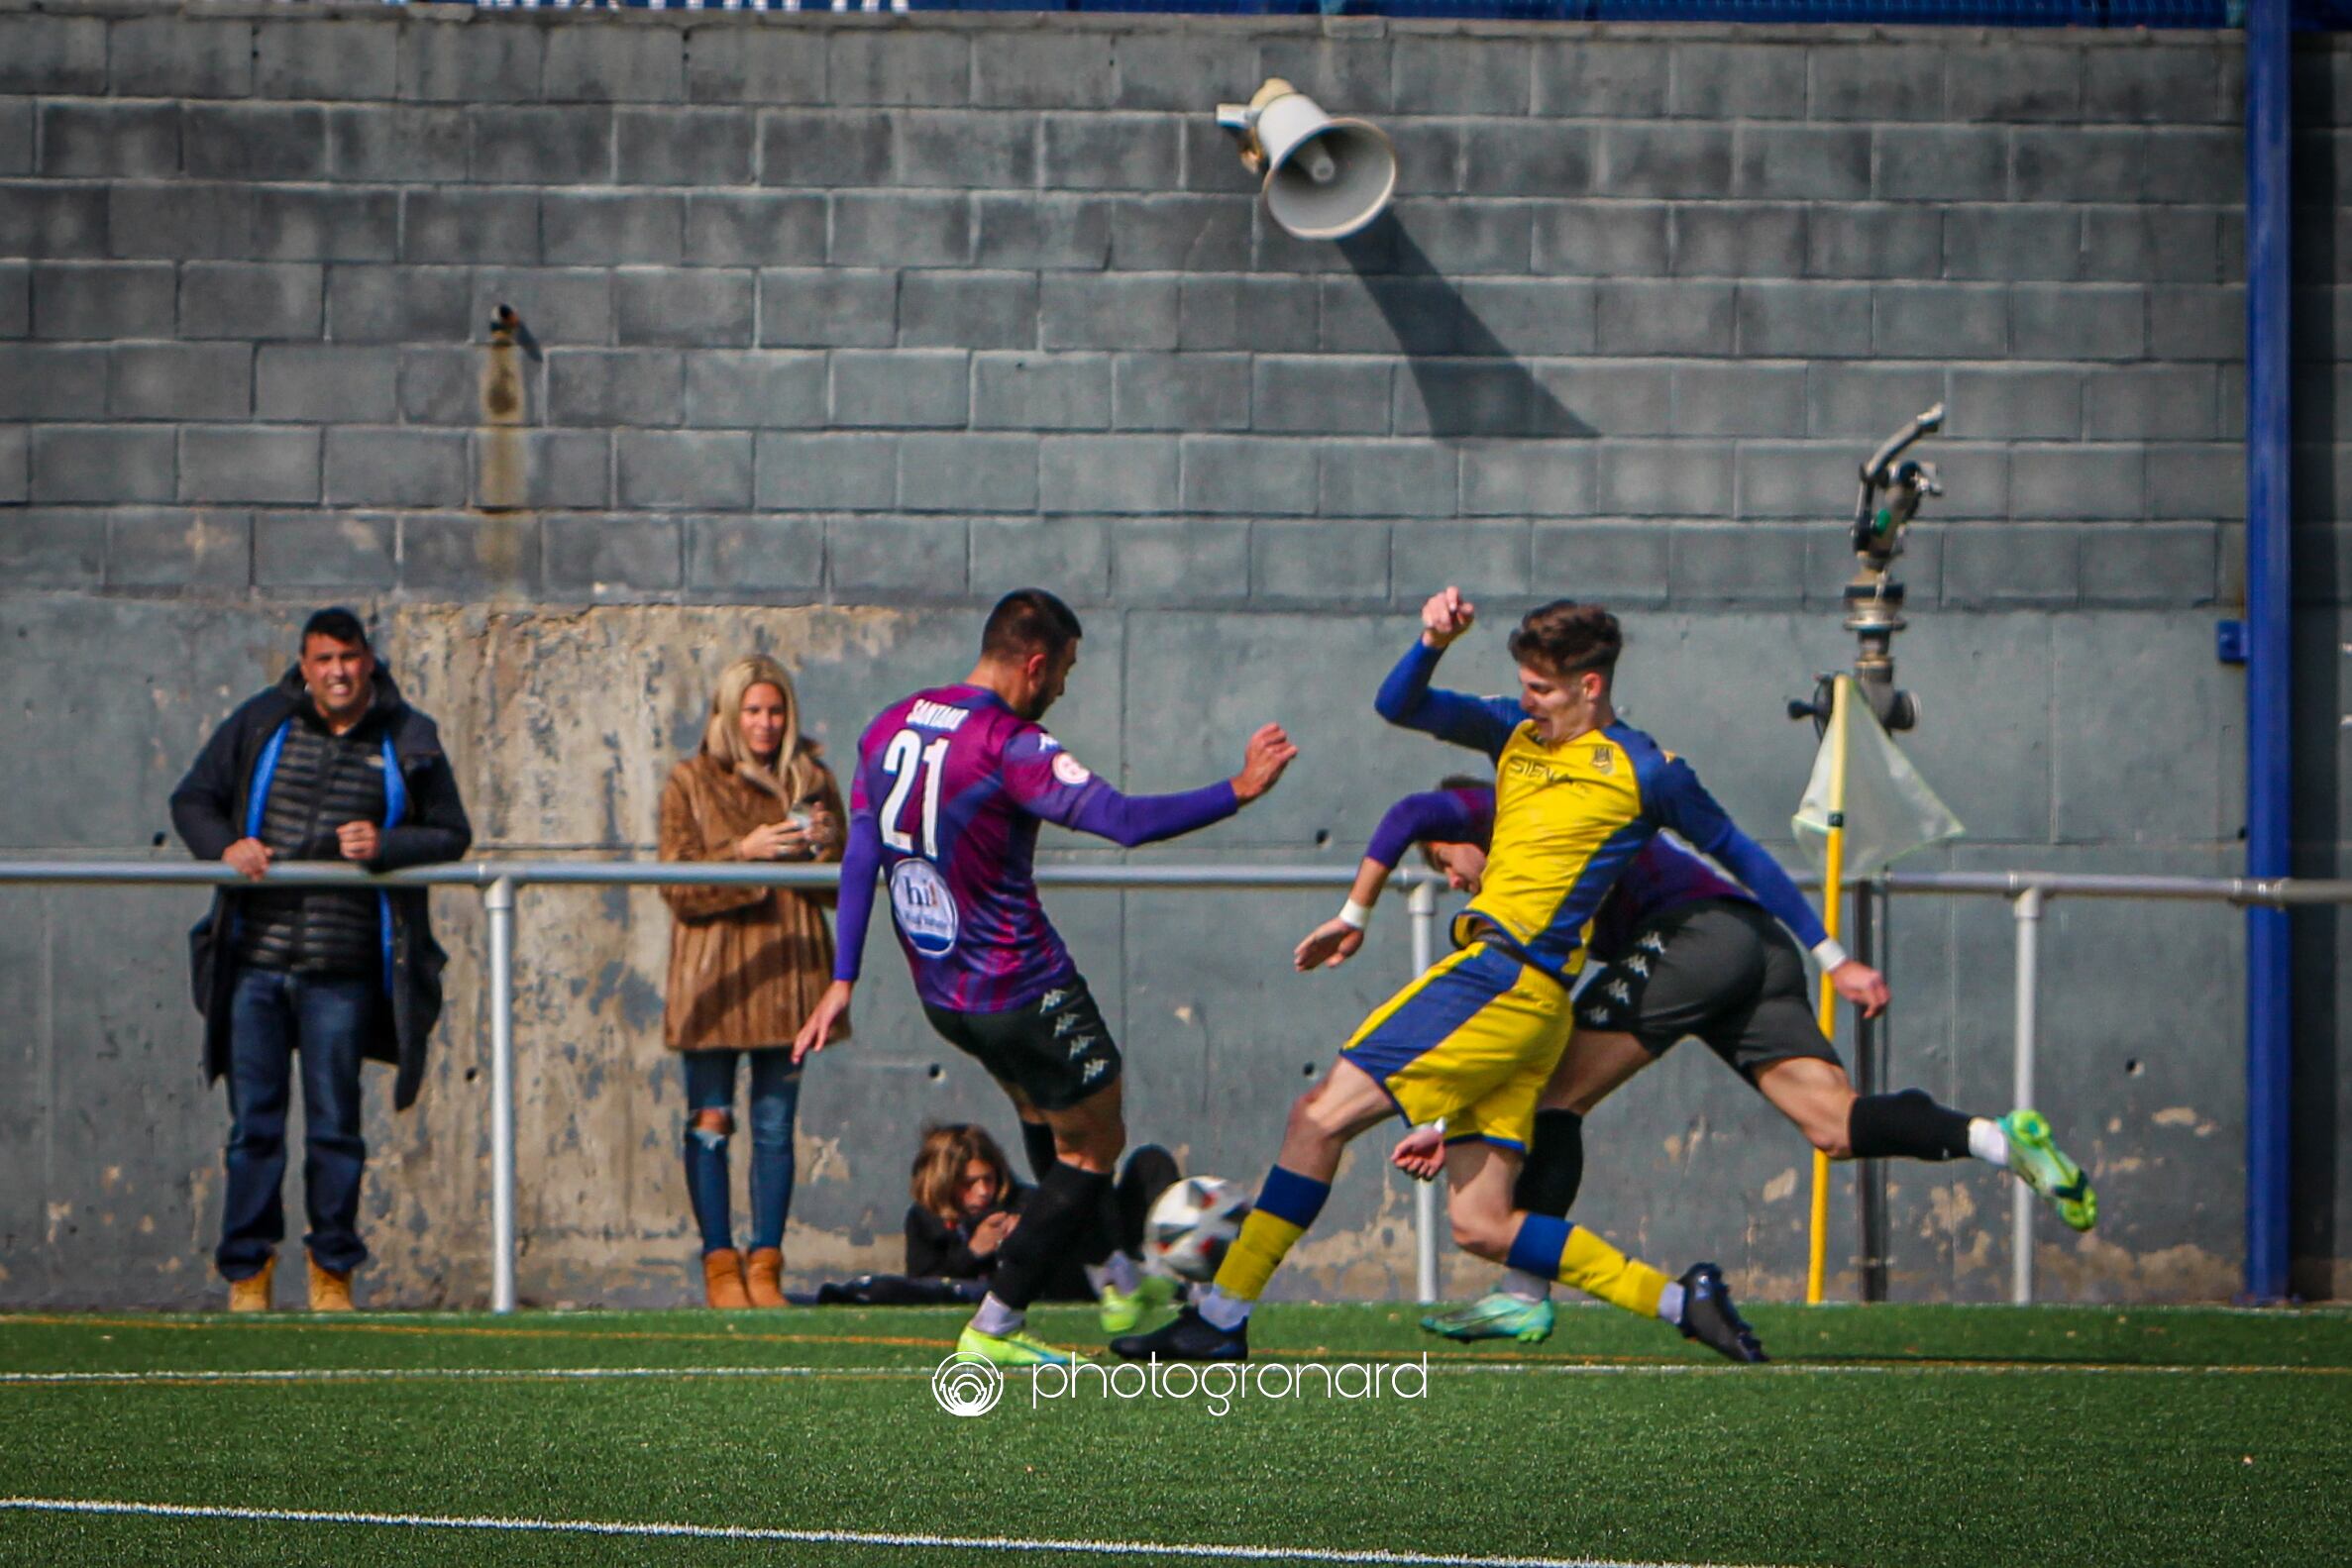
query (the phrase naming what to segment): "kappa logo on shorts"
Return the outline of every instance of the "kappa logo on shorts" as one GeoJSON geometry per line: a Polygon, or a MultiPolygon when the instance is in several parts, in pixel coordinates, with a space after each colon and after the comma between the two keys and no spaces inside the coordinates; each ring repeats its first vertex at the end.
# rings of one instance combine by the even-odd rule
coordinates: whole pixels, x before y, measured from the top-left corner
{"type": "Polygon", "coordinates": [[[1055,1020],[1054,1035],[1057,1039],[1068,1034],[1083,1023],[1082,1017],[1075,1013],[1064,1013],[1055,1020]]]}
{"type": "Polygon", "coordinates": [[[1098,1041],[1098,1037],[1089,1034],[1071,1042],[1068,1049],[1068,1058],[1075,1061],[1085,1055],[1098,1041]]]}
{"type": "Polygon", "coordinates": [[[1072,993],[1065,989],[1057,989],[1047,991],[1039,999],[1039,1006],[1042,1011],[1049,1012],[1058,1007],[1070,998],[1072,993]]]}
{"type": "Polygon", "coordinates": [[[1666,943],[1656,931],[1643,934],[1636,944],[1637,948],[1659,957],[1665,956],[1666,943]]]}
{"type": "Polygon", "coordinates": [[[1632,999],[1630,989],[1621,981],[1612,981],[1605,989],[1607,994],[1619,1002],[1631,1005],[1632,999]]]}
{"type": "Polygon", "coordinates": [[[1628,957],[1623,964],[1624,969],[1638,977],[1646,979],[1650,977],[1651,969],[1649,960],[1637,953],[1628,957]]]}
{"type": "Polygon", "coordinates": [[[1107,1071],[1108,1064],[1099,1058],[1087,1063],[1081,1074],[1082,1083],[1092,1083],[1107,1071]]]}

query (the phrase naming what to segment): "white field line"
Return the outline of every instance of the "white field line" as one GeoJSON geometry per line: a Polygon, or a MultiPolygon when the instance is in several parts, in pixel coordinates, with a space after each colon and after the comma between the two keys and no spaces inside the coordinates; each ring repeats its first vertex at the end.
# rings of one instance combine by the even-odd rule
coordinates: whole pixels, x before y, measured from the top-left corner
{"type": "MultiPolygon", "coordinates": [[[[712,1379],[928,1379],[931,1370],[902,1366],[779,1367],[739,1366],[637,1366],[574,1368],[319,1368],[0,1372],[0,1386],[110,1386],[269,1383],[389,1383],[474,1380],[565,1382],[614,1380],[712,1379]]],[[[1499,1361],[1461,1364],[1432,1363],[1428,1370],[1435,1376],[1628,1377],[1678,1376],[1797,1377],[2072,1376],[2221,1377],[2248,1376],[2352,1376],[2352,1367],[2268,1365],[2183,1365],[2107,1363],[1907,1363],[1635,1364],[1499,1361]]]]}
{"type": "Polygon", "coordinates": [[[1688,1565],[1627,1563],[1600,1559],[1516,1556],[1477,1556],[1401,1551],[1078,1539],[1051,1539],[625,1521],[606,1521],[235,1508],[135,1502],[0,1497],[0,1511],[266,1522],[723,1540],[1016,1553],[1062,1553],[1109,1557],[1173,1557],[1211,1560],[1381,1565],[1385,1568],[1692,1568],[1688,1565]]]}

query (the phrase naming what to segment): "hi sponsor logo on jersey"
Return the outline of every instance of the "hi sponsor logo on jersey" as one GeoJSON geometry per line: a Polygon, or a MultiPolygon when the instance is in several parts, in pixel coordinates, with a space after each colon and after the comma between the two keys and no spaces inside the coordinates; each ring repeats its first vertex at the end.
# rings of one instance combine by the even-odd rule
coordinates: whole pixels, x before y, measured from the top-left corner
{"type": "MultiPolygon", "coordinates": [[[[1219,1418],[1241,1407],[1313,1400],[1348,1403],[1427,1400],[1429,1381],[1427,1352],[1416,1361],[1320,1363],[1161,1362],[1156,1356],[1145,1362],[1091,1363],[1030,1368],[1030,1410],[1096,1401],[1169,1400],[1198,1403],[1219,1418]]],[[[999,1405],[1003,1391],[1004,1372],[980,1357],[960,1351],[939,1364],[930,1383],[939,1409],[959,1417],[983,1416],[999,1405]]]]}
{"type": "Polygon", "coordinates": [[[943,957],[955,947],[959,929],[959,919],[954,899],[943,878],[927,861],[913,858],[901,861],[891,872],[890,892],[899,926],[916,952],[927,957],[943,957]]]}

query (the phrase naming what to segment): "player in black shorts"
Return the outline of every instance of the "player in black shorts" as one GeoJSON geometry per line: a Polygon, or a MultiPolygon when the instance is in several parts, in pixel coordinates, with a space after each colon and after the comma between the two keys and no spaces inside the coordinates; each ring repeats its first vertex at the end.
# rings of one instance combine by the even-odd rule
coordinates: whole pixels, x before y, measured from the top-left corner
{"type": "Polygon", "coordinates": [[[1150,1303],[1109,1220],[1115,1164],[1124,1144],[1121,1057],[1094,999],[1040,902],[1032,869],[1040,823],[1048,821],[1128,847],[1172,838],[1229,817],[1275,785],[1296,751],[1278,725],[1263,725],[1246,743],[1241,772],[1202,788],[1169,795],[1125,796],[1080,763],[1038,722],[1061,693],[1078,657],[1082,626],[1060,598],[1034,587],[1006,594],[984,625],[980,659],[965,681],[918,691],[884,709],[860,738],[841,881],[834,979],[795,1040],[795,1061],[823,1048],[859,978],[879,873],[925,1016],[946,1040],[978,1059],[1011,1098],[1041,1174],[1034,1200],[1000,1253],[990,1288],[957,1349],[1001,1365],[1066,1364],[1073,1358],[1024,1332],[1025,1310],[1057,1268],[1074,1256],[1096,1285],[1106,1331],[1130,1329],[1150,1303]]]}
{"type": "MultiPolygon", "coordinates": [[[[1792,938],[1741,888],[1694,854],[1660,835],[1634,860],[1594,921],[1588,942],[1595,960],[1577,993],[1575,1034],[1539,1105],[1536,1134],[1514,1201],[1534,1212],[1566,1215],[1582,1180],[1582,1119],[1599,1102],[1686,1035],[1700,1038],[1832,1158],[1981,1159],[2010,1171],[2049,1200],[2067,1225],[2085,1231],[2096,1221],[2096,1198],[2079,1166],[2056,1147],[2044,1117],[2026,1108],[1995,1119],[1952,1111],[1919,1090],[1860,1097],[1815,1019],[1803,957],[1792,938]]],[[[1492,794],[1477,780],[1453,779],[1437,791],[1398,801],[1376,831],[1345,908],[1302,942],[1294,958],[1301,971],[1343,962],[1360,944],[1364,915],[1405,845],[1415,842],[1457,889],[1474,889],[1483,870],[1492,794]]],[[[1551,1331],[1550,1282],[1515,1270],[1496,1293],[1455,1311],[1424,1319],[1424,1326],[1449,1337],[1542,1339],[1551,1331]]],[[[1846,996],[1874,1016],[1888,998],[1883,979],[1826,942],[1817,954],[1846,996]]],[[[1422,1127],[1400,1142],[1393,1158],[1400,1168],[1427,1180],[1442,1164],[1442,1133],[1422,1127]]]]}

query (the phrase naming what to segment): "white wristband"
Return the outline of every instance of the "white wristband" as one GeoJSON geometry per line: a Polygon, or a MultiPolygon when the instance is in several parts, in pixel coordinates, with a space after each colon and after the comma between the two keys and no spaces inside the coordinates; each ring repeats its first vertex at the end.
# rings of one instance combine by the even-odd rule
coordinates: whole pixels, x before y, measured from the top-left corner
{"type": "Polygon", "coordinates": [[[1370,906],[1349,899],[1343,905],[1336,917],[1340,922],[1357,931],[1362,931],[1367,927],[1370,906]]]}
{"type": "Polygon", "coordinates": [[[1834,970],[1849,961],[1851,955],[1833,938],[1826,938],[1811,949],[1812,954],[1825,971],[1834,970]]]}

